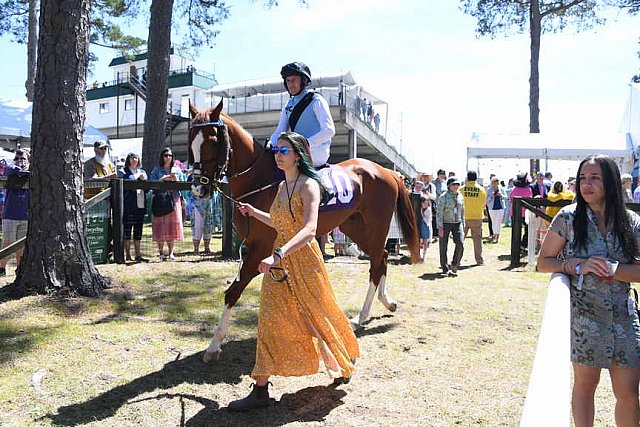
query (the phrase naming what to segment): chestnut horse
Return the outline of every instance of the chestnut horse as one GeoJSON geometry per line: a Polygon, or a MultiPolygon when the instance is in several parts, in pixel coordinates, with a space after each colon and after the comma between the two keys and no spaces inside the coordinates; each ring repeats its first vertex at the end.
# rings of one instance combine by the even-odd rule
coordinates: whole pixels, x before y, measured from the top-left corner
{"type": "MultiPolygon", "coordinates": [[[[377,290],[378,298],[390,312],[396,311],[397,303],[388,296],[386,285],[387,261],[386,240],[393,213],[397,211],[397,218],[411,253],[412,262],[419,261],[419,239],[415,216],[407,190],[401,178],[393,172],[365,159],[351,159],[338,164],[345,170],[352,182],[355,199],[354,207],[348,209],[320,212],[318,220],[317,232],[319,236],[326,234],[337,226],[370,256],[369,287],[361,312],[351,322],[354,328],[362,327],[369,314],[372,302],[377,290]]],[[[223,101],[219,105],[202,111],[190,104],[190,109],[193,120],[188,145],[190,163],[194,165],[194,182],[192,190],[196,198],[210,197],[211,185],[217,186],[224,175],[228,180],[232,197],[236,200],[248,203],[264,211],[268,211],[277,192],[279,182],[274,156],[229,116],[222,112],[223,101]]],[[[236,231],[244,239],[248,251],[241,261],[237,277],[225,292],[225,308],[211,342],[204,355],[205,363],[218,358],[221,352],[221,344],[229,328],[232,309],[248,284],[258,273],[258,263],[273,252],[276,231],[256,219],[243,217],[235,207],[232,216],[236,231]]]]}

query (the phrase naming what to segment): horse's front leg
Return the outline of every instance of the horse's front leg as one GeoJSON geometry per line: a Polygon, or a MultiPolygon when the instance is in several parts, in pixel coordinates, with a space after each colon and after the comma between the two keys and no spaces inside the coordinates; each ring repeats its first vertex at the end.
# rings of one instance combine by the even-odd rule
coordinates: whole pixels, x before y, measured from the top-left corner
{"type": "Polygon", "coordinates": [[[222,351],[221,347],[222,343],[228,332],[231,322],[232,309],[240,298],[244,290],[248,284],[258,273],[258,263],[269,254],[270,250],[267,245],[249,245],[248,253],[245,254],[246,259],[240,263],[237,276],[233,282],[225,292],[225,307],[219,322],[215,329],[213,337],[210,344],[203,354],[203,362],[210,363],[215,360],[219,359],[222,351]]]}
{"type": "Polygon", "coordinates": [[[225,305],[222,315],[215,329],[214,335],[208,347],[203,354],[203,362],[208,364],[211,363],[219,358],[222,351],[221,346],[222,342],[228,331],[230,324],[233,306],[225,305]]]}

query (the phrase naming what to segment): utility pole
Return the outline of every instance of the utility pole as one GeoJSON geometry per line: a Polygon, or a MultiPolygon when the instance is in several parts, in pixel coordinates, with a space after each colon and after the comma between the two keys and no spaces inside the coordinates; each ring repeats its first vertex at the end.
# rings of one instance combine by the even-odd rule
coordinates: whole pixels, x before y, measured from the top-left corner
{"type": "Polygon", "coordinates": [[[400,129],[399,146],[399,150],[400,154],[402,154],[403,142],[403,113],[401,110],[400,117],[400,129]]]}

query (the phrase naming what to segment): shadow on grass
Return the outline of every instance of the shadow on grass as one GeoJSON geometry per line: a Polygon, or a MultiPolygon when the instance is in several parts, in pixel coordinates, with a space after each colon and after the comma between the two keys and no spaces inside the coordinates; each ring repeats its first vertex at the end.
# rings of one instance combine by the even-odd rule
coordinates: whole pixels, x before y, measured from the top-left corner
{"type": "Polygon", "coordinates": [[[5,286],[0,287],[0,304],[10,301],[14,300],[18,300],[29,295],[27,294],[16,286],[15,282],[6,284],[5,286]]]}
{"type": "Polygon", "coordinates": [[[411,258],[405,255],[401,255],[401,256],[397,258],[395,257],[389,257],[387,261],[388,266],[389,265],[406,265],[411,264],[411,258]]]}
{"type": "MultiPolygon", "coordinates": [[[[234,384],[239,383],[242,375],[250,374],[254,361],[253,353],[255,353],[256,339],[248,339],[239,341],[232,341],[225,344],[222,361],[210,366],[202,362],[202,352],[193,354],[183,359],[179,359],[168,363],[160,370],[135,379],[128,383],[111,389],[88,401],[58,408],[57,414],[48,414],[44,416],[57,425],[72,426],[106,419],[112,417],[122,406],[145,399],[135,400],[138,396],[158,390],[167,390],[184,383],[191,384],[215,384],[219,383],[234,384]]],[[[218,408],[218,403],[207,399],[181,394],[174,394],[184,398],[196,400],[208,406],[218,408]]],[[[154,398],[160,398],[170,393],[159,393],[154,398]]]]}
{"type": "Polygon", "coordinates": [[[30,326],[32,327],[17,326],[11,323],[11,320],[0,320],[0,366],[8,363],[20,355],[25,354],[34,350],[51,335],[55,333],[59,328],[57,326],[45,327],[30,326]]]}
{"type": "Polygon", "coordinates": [[[420,279],[424,280],[433,281],[447,277],[446,275],[441,272],[437,272],[433,273],[425,273],[417,277],[420,279]]]}
{"type": "Polygon", "coordinates": [[[331,386],[314,386],[302,389],[294,393],[289,393],[282,395],[279,401],[272,403],[269,407],[245,413],[231,413],[225,408],[220,408],[216,406],[206,407],[182,425],[190,427],[201,426],[205,427],[248,426],[257,426],[272,427],[285,425],[294,422],[322,422],[331,411],[344,403],[342,399],[346,396],[346,392],[331,386]]]}
{"type": "MultiPolygon", "coordinates": [[[[362,328],[355,331],[356,338],[361,338],[366,336],[373,335],[382,334],[396,328],[397,325],[394,323],[385,324],[370,328],[362,328]]],[[[388,317],[394,317],[391,315],[385,315],[388,317]]]]}

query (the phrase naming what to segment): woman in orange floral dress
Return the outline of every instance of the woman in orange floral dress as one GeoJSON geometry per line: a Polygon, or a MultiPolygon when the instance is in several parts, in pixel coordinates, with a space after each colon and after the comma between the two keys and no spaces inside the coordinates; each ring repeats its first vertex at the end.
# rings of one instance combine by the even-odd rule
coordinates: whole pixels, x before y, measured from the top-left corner
{"type": "Polygon", "coordinates": [[[278,230],[273,254],[260,262],[259,271],[265,273],[262,285],[257,339],[256,360],[251,377],[257,381],[248,397],[231,402],[228,409],[232,411],[245,411],[269,405],[268,380],[271,375],[288,376],[300,376],[316,374],[319,370],[319,361],[323,361],[327,371],[336,384],[346,383],[354,370],[354,361],[359,355],[357,340],[346,317],[337,304],[324,264],[322,255],[315,239],[321,188],[320,178],[312,166],[308,142],[303,136],[293,132],[285,132],[279,137],[277,145],[274,149],[276,164],[286,174],[268,214],[248,204],[240,204],[238,208],[241,214],[253,217],[278,230]],[[282,267],[289,273],[284,281],[277,281],[270,273],[282,267]]]}

